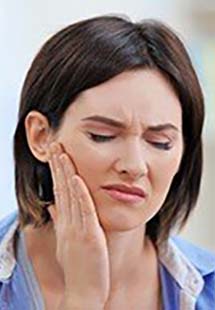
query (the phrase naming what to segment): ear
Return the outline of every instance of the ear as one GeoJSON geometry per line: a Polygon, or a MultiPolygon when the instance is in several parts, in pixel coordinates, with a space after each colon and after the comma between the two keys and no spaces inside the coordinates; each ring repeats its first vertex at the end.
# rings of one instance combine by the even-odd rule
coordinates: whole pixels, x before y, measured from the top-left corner
{"type": "Polygon", "coordinates": [[[29,112],[25,119],[25,126],[26,134],[28,145],[33,155],[39,160],[43,162],[47,162],[49,157],[49,146],[52,140],[52,134],[51,136],[52,131],[50,127],[47,119],[44,115],[37,111],[33,111],[29,112]]]}

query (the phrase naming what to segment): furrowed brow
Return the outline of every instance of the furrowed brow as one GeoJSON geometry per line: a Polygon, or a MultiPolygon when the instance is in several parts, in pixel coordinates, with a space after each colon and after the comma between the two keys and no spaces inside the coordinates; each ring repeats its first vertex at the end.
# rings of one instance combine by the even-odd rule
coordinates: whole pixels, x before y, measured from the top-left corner
{"type": "Polygon", "coordinates": [[[159,124],[154,126],[150,126],[149,125],[148,130],[157,132],[158,131],[168,130],[170,129],[175,131],[179,131],[178,127],[177,127],[171,123],[166,123],[164,124],[159,124]]]}
{"type": "MultiPolygon", "coordinates": [[[[101,123],[114,127],[122,129],[126,129],[127,128],[125,124],[117,120],[113,119],[98,115],[92,115],[94,116],[87,117],[82,119],[82,121],[94,121],[100,123],[101,123]]],[[[171,123],[166,123],[164,124],[160,124],[152,126],[150,126],[146,129],[148,130],[157,132],[170,129],[175,131],[179,131],[179,130],[176,126],[171,123]]]]}
{"type": "Polygon", "coordinates": [[[93,121],[101,123],[114,127],[124,129],[126,128],[126,125],[121,122],[120,121],[105,117],[97,115],[92,116],[88,117],[87,117],[81,120],[84,121],[93,121]]]}

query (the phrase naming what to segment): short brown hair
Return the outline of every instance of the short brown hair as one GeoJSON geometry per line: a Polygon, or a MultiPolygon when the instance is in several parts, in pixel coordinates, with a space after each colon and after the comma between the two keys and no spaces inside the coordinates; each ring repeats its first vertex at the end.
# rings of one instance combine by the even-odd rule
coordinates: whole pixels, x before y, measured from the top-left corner
{"type": "Polygon", "coordinates": [[[183,128],[184,152],[179,171],[174,178],[164,204],[156,215],[147,223],[146,232],[155,243],[163,241],[168,237],[172,228],[183,226],[195,205],[199,191],[202,168],[202,148],[201,135],[204,115],[203,98],[201,89],[190,59],[182,42],[179,38],[169,27],[158,21],[150,20],[134,23],[124,17],[112,16],[100,16],[75,23],[58,32],[46,42],[35,58],[27,74],[22,91],[18,117],[18,122],[14,137],[15,179],[16,193],[19,207],[20,223],[23,228],[27,224],[42,225],[50,221],[50,215],[45,207],[54,201],[51,173],[48,164],[40,162],[32,155],[27,142],[24,124],[25,117],[32,110],[36,110],[46,116],[51,127],[56,131],[59,127],[64,113],[81,92],[87,89],[100,84],[125,71],[145,68],[159,70],[169,81],[173,87],[180,101],[183,115],[183,128]]]}

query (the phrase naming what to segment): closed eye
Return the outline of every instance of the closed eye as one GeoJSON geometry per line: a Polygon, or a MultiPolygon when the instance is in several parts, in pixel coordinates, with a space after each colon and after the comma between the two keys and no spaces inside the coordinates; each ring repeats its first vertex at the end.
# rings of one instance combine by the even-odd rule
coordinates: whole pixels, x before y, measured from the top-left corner
{"type": "MultiPolygon", "coordinates": [[[[109,136],[96,134],[89,132],[88,133],[90,139],[97,143],[102,143],[107,142],[116,138],[116,136],[111,135],[109,136]]],[[[172,147],[170,142],[158,142],[148,141],[148,143],[149,143],[156,148],[163,150],[168,150],[172,147]]]]}
{"type": "Polygon", "coordinates": [[[100,135],[88,132],[88,134],[91,140],[92,140],[98,143],[106,142],[114,139],[116,137],[114,136],[110,136],[100,135]]]}
{"type": "Polygon", "coordinates": [[[149,142],[150,144],[159,149],[164,150],[170,150],[171,148],[172,147],[170,142],[149,142]]]}

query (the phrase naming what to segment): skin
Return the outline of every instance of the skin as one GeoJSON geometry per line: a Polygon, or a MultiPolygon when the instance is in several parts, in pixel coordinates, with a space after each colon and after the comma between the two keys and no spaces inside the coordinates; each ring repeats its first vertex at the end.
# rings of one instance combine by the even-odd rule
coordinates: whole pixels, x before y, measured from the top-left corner
{"type": "MultiPolygon", "coordinates": [[[[182,112],[180,102],[170,84],[159,72],[150,70],[138,70],[123,73],[100,85],[86,90],[71,105],[66,112],[61,127],[57,133],[53,132],[44,116],[37,112],[31,111],[26,118],[25,124],[27,137],[30,148],[35,157],[42,161],[47,162],[49,157],[49,148],[53,141],[57,141],[72,160],[77,174],[81,176],[87,186],[95,204],[99,222],[105,233],[107,241],[111,272],[111,285],[113,292],[113,300],[118,292],[127,291],[126,283],[140,283],[140,288],[145,287],[144,295],[146,299],[153,298],[153,294],[159,290],[156,249],[145,235],[145,225],[160,209],[166,197],[173,179],[179,168],[183,152],[182,119],[182,112]],[[101,187],[115,183],[122,183],[141,187],[146,193],[145,199],[138,203],[133,205],[117,201],[110,198],[101,187]],[[98,115],[117,120],[124,124],[125,128],[119,128],[95,121],[83,120],[94,115],[98,115]],[[92,140],[92,134],[115,137],[104,142],[97,142],[92,140]],[[156,127],[158,125],[165,125],[163,129],[156,127]],[[153,292],[149,287],[155,287],[153,292]]],[[[29,254],[33,262],[37,256],[38,250],[43,253],[41,259],[36,259],[35,268],[41,276],[40,280],[41,286],[46,282],[45,288],[55,282],[55,291],[61,292],[63,285],[63,275],[55,259],[56,241],[53,226],[49,226],[35,231],[30,227],[25,228],[25,235],[29,254]]],[[[123,293],[119,293],[119,298],[123,298],[123,293]]]]}

